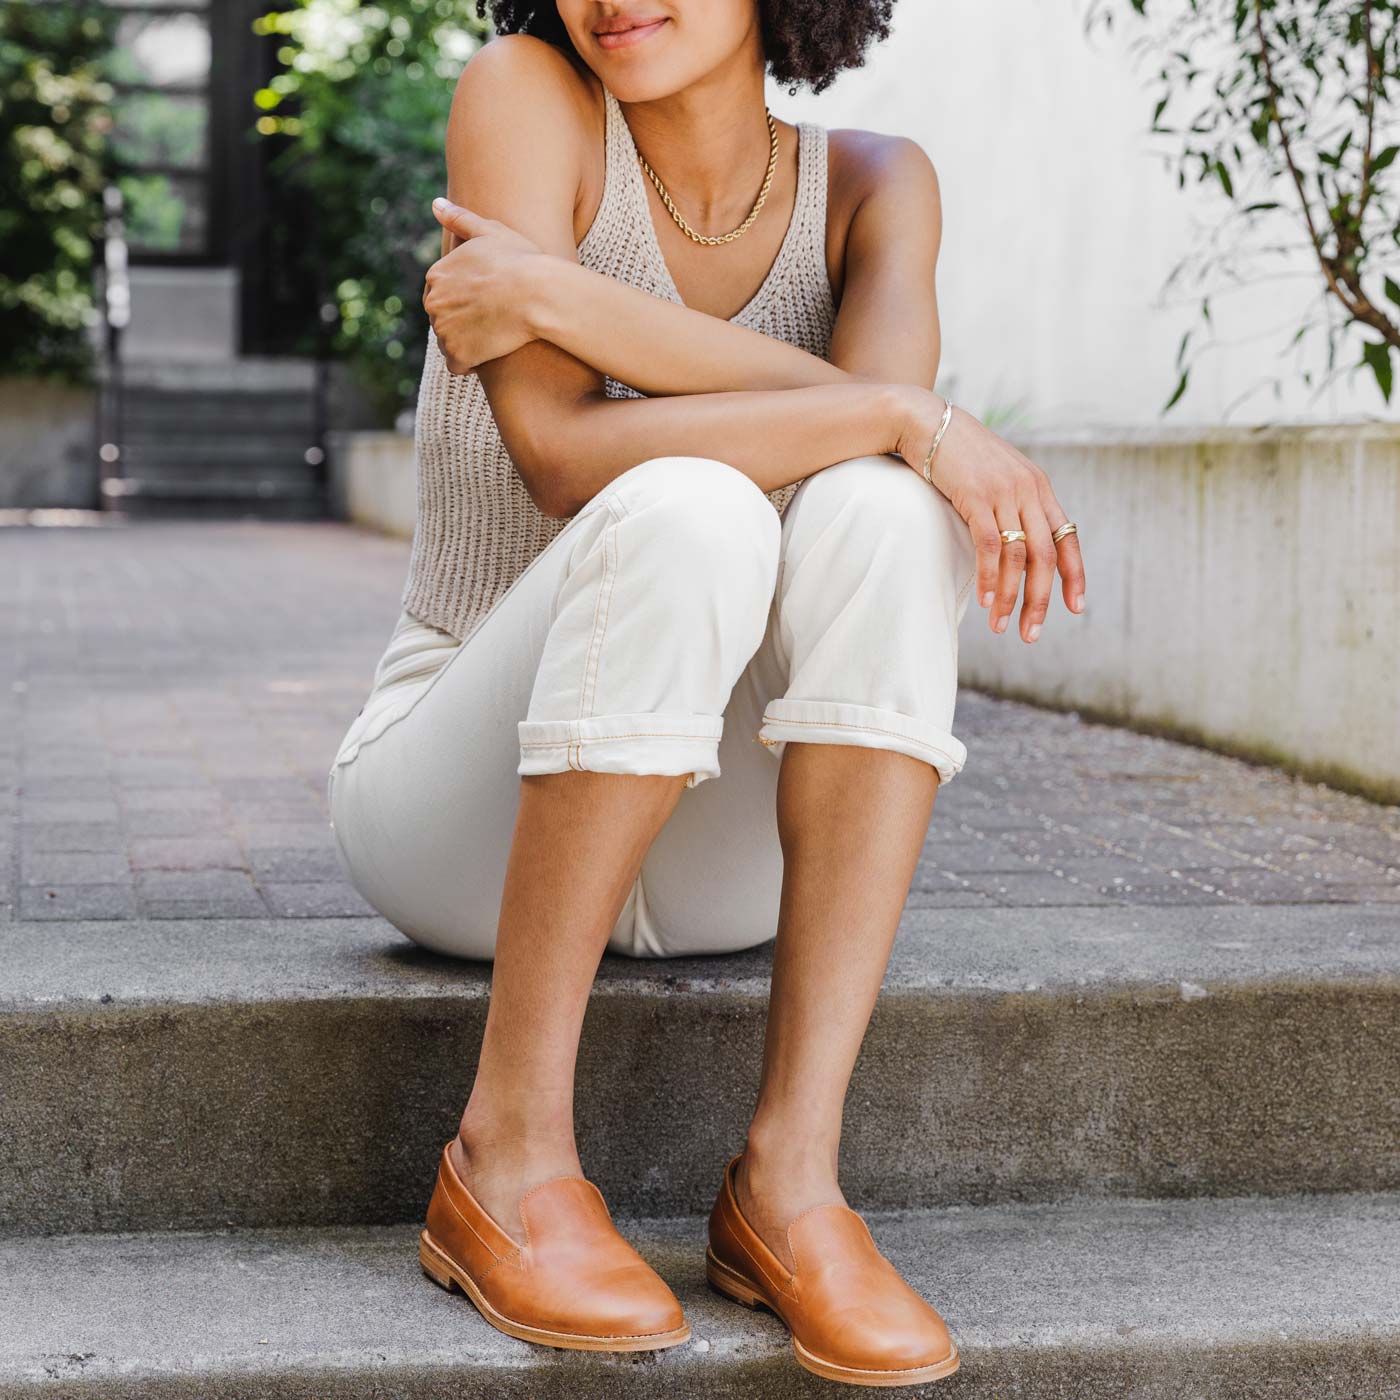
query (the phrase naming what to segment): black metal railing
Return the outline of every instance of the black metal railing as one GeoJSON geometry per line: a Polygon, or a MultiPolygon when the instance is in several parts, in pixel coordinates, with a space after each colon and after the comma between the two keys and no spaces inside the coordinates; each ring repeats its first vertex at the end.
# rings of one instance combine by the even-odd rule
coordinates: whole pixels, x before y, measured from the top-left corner
{"type": "Polygon", "coordinates": [[[103,191],[103,284],[102,288],[103,348],[97,404],[97,425],[99,509],[120,509],[126,483],[122,455],[124,428],[123,338],[131,316],[131,292],[129,276],[129,250],[125,235],[123,197],[117,184],[108,184],[103,191]]]}

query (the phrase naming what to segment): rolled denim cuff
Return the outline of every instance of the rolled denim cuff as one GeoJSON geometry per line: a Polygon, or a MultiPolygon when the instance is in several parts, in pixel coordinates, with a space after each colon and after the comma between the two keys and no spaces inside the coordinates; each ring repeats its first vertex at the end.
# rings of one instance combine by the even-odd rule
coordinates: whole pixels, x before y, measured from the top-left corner
{"type": "Polygon", "coordinates": [[[779,699],[769,703],[757,738],[778,757],[787,741],[834,744],[892,750],[926,762],[935,767],[943,784],[960,772],[967,759],[966,746],[949,731],[895,711],[852,704],[821,701],[779,699]]]}
{"type": "Polygon", "coordinates": [[[577,771],[639,775],[688,775],[687,788],[719,775],[718,747],[723,727],[723,716],[653,714],[606,715],[574,721],[522,721],[518,725],[521,754],[518,773],[524,776],[577,771]]]}

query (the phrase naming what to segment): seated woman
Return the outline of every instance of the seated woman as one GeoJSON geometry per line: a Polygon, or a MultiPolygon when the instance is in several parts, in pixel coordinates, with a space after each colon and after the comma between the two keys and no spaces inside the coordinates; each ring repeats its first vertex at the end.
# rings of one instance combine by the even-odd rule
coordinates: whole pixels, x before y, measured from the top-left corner
{"type": "Polygon", "coordinates": [[[475,1079],[457,1135],[445,1146],[421,1244],[422,1266],[509,1334],[559,1347],[636,1351],[681,1343],[690,1331],[674,1294],[618,1233],[574,1146],[573,1081],[584,1008],[603,949],[644,957],[721,953],[776,941],[761,1087],[743,1150],[717,1174],[706,1270],[716,1289],[780,1314],[807,1369],[852,1384],[908,1384],[951,1374],[959,1356],[938,1313],[883,1258],[837,1182],[843,1103],[940,786],[960,772],[967,751],[953,732],[958,628],[973,591],[1001,633],[1025,584],[1019,635],[1037,639],[1058,570],[1069,609],[1084,607],[1078,544],[1042,470],[937,393],[939,190],[930,160],[909,140],[779,121],[765,111],[764,75],[821,89],[887,31],[891,0],[504,0],[491,6],[499,31],[462,74],[450,117],[444,255],[429,274],[425,302],[434,326],[418,408],[419,514],[399,621],[328,779],[334,828],[352,880],[374,907],[424,948],[494,962],[490,1008],[475,1079]]]}

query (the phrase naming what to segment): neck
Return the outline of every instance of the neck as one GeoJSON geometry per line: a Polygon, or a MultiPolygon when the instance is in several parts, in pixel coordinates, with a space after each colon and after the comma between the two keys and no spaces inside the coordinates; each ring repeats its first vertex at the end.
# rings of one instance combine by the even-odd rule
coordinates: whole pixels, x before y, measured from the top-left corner
{"type": "Polygon", "coordinates": [[[713,73],[677,93],[647,102],[622,105],[634,143],[694,225],[703,229],[736,223],[748,213],[767,167],[772,143],[765,115],[764,71],[761,65],[737,64],[713,73]]]}

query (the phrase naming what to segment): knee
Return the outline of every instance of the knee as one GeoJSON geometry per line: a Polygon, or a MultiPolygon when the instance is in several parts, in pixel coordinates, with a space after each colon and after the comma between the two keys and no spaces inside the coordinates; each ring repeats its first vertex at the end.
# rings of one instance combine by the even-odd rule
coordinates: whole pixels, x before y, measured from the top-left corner
{"type": "Polygon", "coordinates": [[[676,456],[652,459],[628,471],[614,483],[614,494],[629,518],[636,517],[643,526],[646,539],[662,552],[671,570],[708,573],[723,571],[727,577],[752,578],[757,587],[771,592],[781,541],[781,518],[761,489],[748,476],[720,461],[699,457],[676,456]]]}
{"type": "Polygon", "coordinates": [[[845,547],[866,560],[878,556],[935,560],[963,573],[975,566],[975,553],[969,528],[948,499],[909,468],[888,455],[850,459],[825,469],[804,481],[798,519],[804,536],[812,541],[830,534],[834,525],[845,547]]]}

